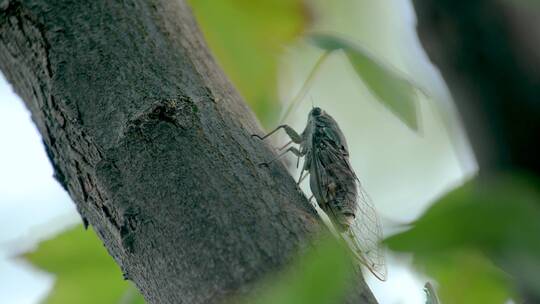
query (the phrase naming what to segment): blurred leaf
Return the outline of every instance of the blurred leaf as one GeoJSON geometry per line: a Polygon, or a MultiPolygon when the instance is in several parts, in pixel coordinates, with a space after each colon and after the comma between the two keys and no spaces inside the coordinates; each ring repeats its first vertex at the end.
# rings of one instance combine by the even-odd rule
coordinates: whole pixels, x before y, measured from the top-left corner
{"type": "Polygon", "coordinates": [[[35,265],[40,268],[55,275],[56,281],[53,289],[44,303],[52,304],[76,303],[80,304],[89,303],[121,303],[140,304],[144,303],[143,298],[129,282],[125,281],[119,268],[108,254],[102,243],[91,229],[87,231],[80,225],[52,239],[42,242],[36,251],[26,254],[25,257],[35,265]]]}
{"type": "Polygon", "coordinates": [[[366,50],[345,40],[335,36],[319,34],[314,34],[310,36],[311,42],[320,48],[330,51],[339,50],[343,50],[356,72],[370,90],[379,101],[388,108],[410,128],[418,131],[417,104],[418,93],[420,89],[406,79],[400,76],[391,68],[378,61],[375,57],[366,50]]]}
{"type": "Polygon", "coordinates": [[[333,236],[329,235],[320,241],[319,245],[303,256],[298,258],[286,272],[281,274],[262,284],[264,290],[252,298],[242,301],[242,303],[269,304],[279,303],[282,304],[300,304],[304,303],[317,304],[325,304],[338,303],[342,302],[354,276],[354,270],[349,252],[345,245],[337,240],[333,236]]]}
{"type": "Polygon", "coordinates": [[[437,279],[440,286],[439,291],[439,296],[443,303],[459,303],[463,304],[492,303],[504,303],[513,296],[509,286],[511,286],[511,281],[509,277],[482,254],[469,251],[452,251],[446,253],[438,254],[423,260],[423,265],[427,273],[437,279]]]}
{"type": "Polygon", "coordinates": [[[389,238],[386,242],[392,250],[414,253],[417,264],[426,266],[426,271],[440,281],[442,290],[446,288],[446,292],[440,292],[444,303],[445,298],[442,294],[449,296],[453,293],[459,294],[468,286],[466,282],[471,281],[485,290],[476,292],[495,293],[491,288],[497,287],[499,291],[506,290],[508,294],[512,288],[508,284],[509,280],[500,275],[488,259],[512,275],[517,285],[535,293],[540,293],[540,201],[540,183],[533,177],[514,174],[473,180],[446,195],[433,205],[409,230],[389,238]],[[450,276],[455,271],[455,282],[446,286],[441,280],[450,276]],[[506,288],[502,288],[502,282],[506,282],[506,288]]]}
{"type": "Polygon", "coordinates": [[[227,74],[240,92],[265,125],[274,121],[279,111],[279,103],[277,97],[277,68],[278,58],[287,43],[293,41],[304,29],[308,21],[308,11],[304,0],[264,0],[258,1],[238,0],[215,1],[211,0],[188,0],[194,12],[212,51],[227,74]]]}
{"type": "Polygon", "coordinates": [[[524,251],[531,253],[540,258],[540,243],[538,237],[540,232],[540,197],[538,183],[525,177],[514,175],[509,176],[501,176],[487,180],[480,180],[476,179],[467,183],[446,195],[425,212],[423,216],[413,224],[413,228],[403,233],[394,236],[386,240],[392,249],[400,251],[413,251],[418,254],[427,254],[457,248],[477,248],[487,251],[494,255],[505,255],[509,252],[524,251]]]}

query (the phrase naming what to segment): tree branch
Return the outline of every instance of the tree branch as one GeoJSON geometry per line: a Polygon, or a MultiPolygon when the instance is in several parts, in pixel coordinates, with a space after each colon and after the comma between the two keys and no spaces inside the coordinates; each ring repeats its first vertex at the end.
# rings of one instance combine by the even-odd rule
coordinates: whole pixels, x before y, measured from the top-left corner
{"type": "Polygon", "coordinates": [[[418,31],[424,46],[429,56],[441,71],[453,94],[471,140],[476,155],[479,161],[481,175],[492,171],[514,169],[532,171],[540,174],[540,146],[534,144],[539,140],[540,128],[540,58],[537,47],[540,43],[540,10],[537,4],[525,4],[525,1],[481,1],[447,0],[436,1],[413,0],[418,16],[418,31]]]}
{"type": "MultiPolygon", "coordinates": [[[[217,303],[231,295],[243,294],[251,290],[252,284],[265,275],[282,268],[296,252],[310,245],[310,237],[322,228],[321,222],[283,165],[277,162],[264,170],[256,165],[272,157],[271,149],[248,135],[261,132],[253,115],[213,60],[184,1],[87,1],[5,0],[0,2],[0,67],[17,92],[24,100],[42,136],[57,179],[70,194],[86,224],[90,223],[128,279],[133,280],[149,303],[217,303]]],[[[351,302],[375,303],[374,297],[361,279],[351,302]]]]}
{"type": "MultiPolygon", "coordinates": [[[[537,177],[540,175],[540,147],[538,143],[540,136],[540,58],[538,51],[540,44],[540,6],[532,1],[528,4],[523,1],[414,0],[419,20],[418,30],[423,44],[432,60],[440,69],[454,95],[480,165],[480,179],[505,171],[517,172],[524,171],[537,177]]],[[[525,276],[513,276],[524,300],[528,303],[540,303],[537,290],[532,290],[525,276]]],[[[504,262],[496,260],[503,269],[507,266],[504,262]]]]}

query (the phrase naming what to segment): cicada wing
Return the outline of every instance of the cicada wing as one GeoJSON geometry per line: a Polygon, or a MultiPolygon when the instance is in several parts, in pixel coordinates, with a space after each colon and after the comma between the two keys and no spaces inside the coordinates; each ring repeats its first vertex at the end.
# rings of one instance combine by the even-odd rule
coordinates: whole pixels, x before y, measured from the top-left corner
{"type": "Polygon", "coordinates": [[[383,238],[382,227],[374,206],[369,196],[357,180],[357,189],[358,193],[357,204],[357,209],[355,215],[355,219],[349,230],[344,233],[344,238],[351,248],[356,259],[365,266],[381,281],[385,281],[387,277],[387,272],[384,249],[381,244],[383,238]]]}

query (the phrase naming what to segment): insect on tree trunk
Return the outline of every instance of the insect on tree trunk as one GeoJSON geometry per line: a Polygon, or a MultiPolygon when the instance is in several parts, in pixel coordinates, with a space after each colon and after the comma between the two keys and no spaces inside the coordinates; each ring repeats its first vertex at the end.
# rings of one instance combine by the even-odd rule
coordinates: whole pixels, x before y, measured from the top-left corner
{"type": "MultiPolygon", "coordinates": [[[[42,136],[57,179],[69,193],[85,222],[93,227],[127,278],[133,281],[149,303],[217,303],[229,296],[247,293],[255,282],[269,273],[283,268],[298,251],[310,246],[310,238],[323,226],[285,168],[277,162],[263,171],[256,164],[275,155],[264,145],[249,135],[261,131],[252,114],[211,57],[188,8],[183,1],[78,1],[0,1],[0,68],[27,105],[42,136]]],[[[360,277],[349,303],[376,303],[360,277]]]]}

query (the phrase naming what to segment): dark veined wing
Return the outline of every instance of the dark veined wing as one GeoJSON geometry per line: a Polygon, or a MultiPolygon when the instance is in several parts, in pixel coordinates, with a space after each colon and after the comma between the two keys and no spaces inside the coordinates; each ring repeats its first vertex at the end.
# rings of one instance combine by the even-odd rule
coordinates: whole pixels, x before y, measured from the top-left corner
{"type": "Polygon", "coordinates": [[[355,174],[351,169],[346,155],[344,155],[342,149],[337,147],[331,142],[323,138],[319,143],[319,147],[313,150],[313,154],[310,183],[311,188],[320,208],[326,213],[334,226],[340,231],[344,230],[354,218],[353,216],[356,204],[356,185],[355,174]]]}
{"type": "Polygon", "coordinates": [[[365,266],[381,281],[385,281],[387,277],[387,271],[384,254],[384,250],[381,243],[383,237],[381,224],[374,206],[369,196],[365,191],[357,179],[357,189],[358,193],[357,200],[357,205],[355,214],[355,218],[349,230],[343,233],[344,238],[352,250],[355,257],[359,262],[365,266]]]}
{"type": "Polygon", "coordinates": [[[361,186],[348,160],[348,152],[345,146],[328,133],[330,128],[324,128],[322,134],[312,142],[316,143],[311,150],[310,185],[313,193],[319,205],[329,217],[333,224],[343,227],[345,223],[344,211],[352,212],[355,216],[348,230],[341,233],[357,260],[368,268],[378,279],[385,281],[387,274],[383,249],[380,243],[382,239],[382,228],[375,209],[370,198],[361,186]]]}

